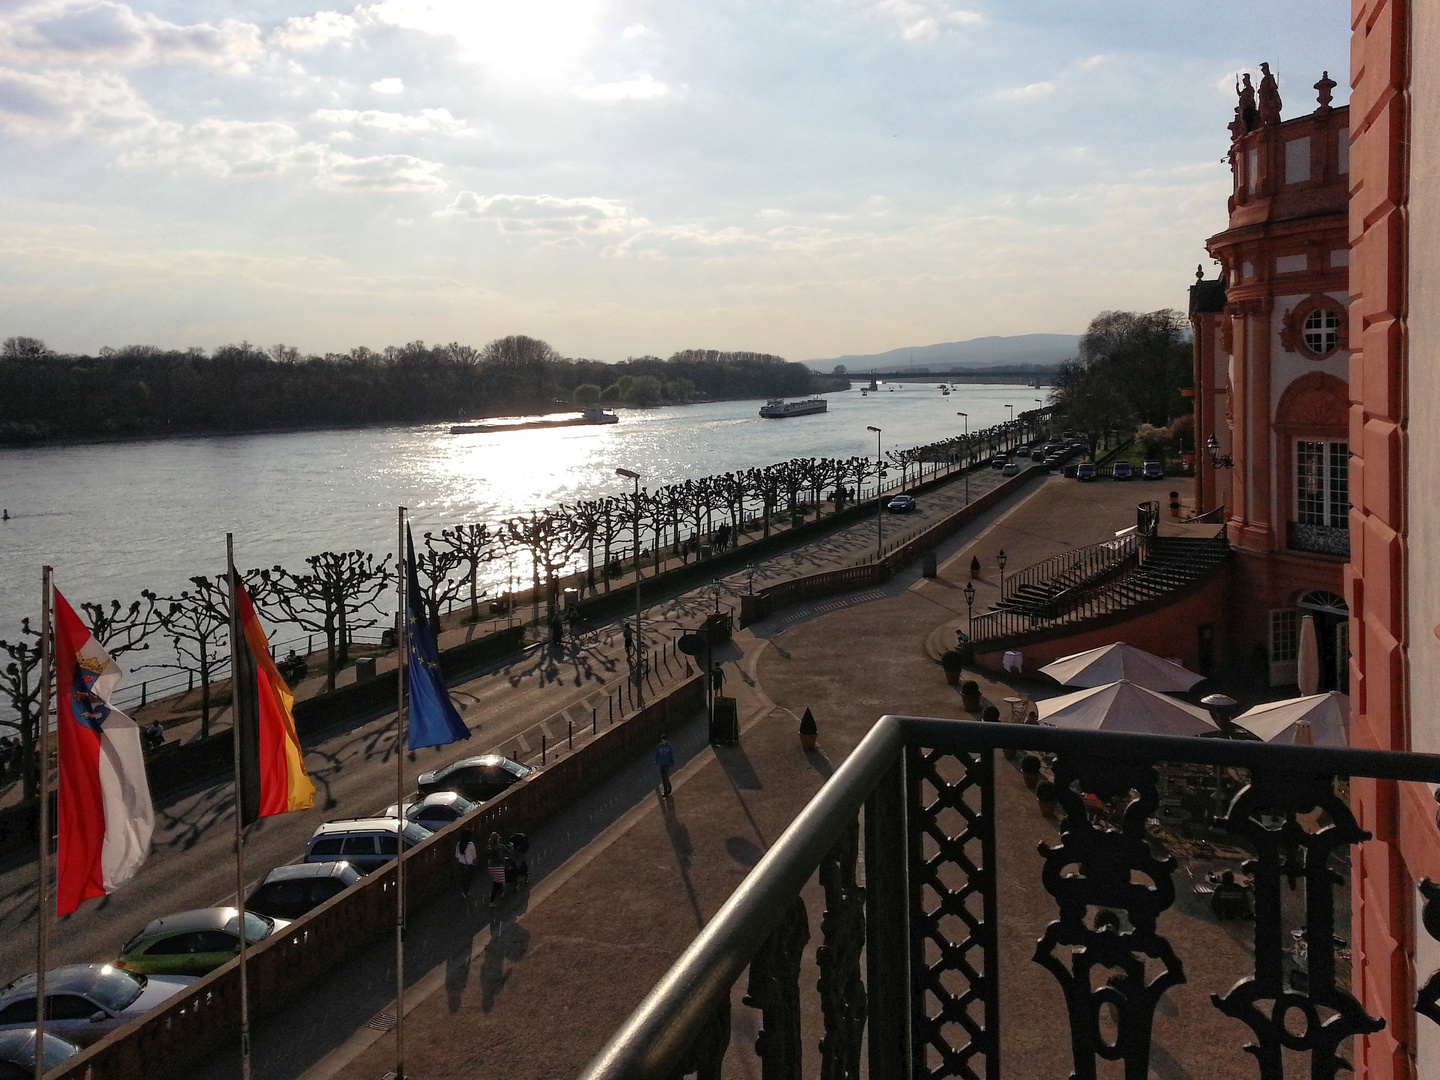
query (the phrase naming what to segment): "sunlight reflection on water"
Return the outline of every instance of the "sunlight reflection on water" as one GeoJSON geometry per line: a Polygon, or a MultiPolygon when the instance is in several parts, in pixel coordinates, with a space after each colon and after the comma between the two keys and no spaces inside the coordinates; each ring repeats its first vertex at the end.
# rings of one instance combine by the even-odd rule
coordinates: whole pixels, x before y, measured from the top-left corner
{"type": "MultiPolygon", "coordinates": [[[[1021,386],[969,386],[945,396],[932,384],[911,384],[865,397],[855,391],[829,395],[829,413],[770,422],[757,417],[758,401],[738,401],[622,412],[619,425],[451,436],[448,425],[182,439],[0,451],[0,502],[13,517],[0,525],[0,636],[12,633],[24,615],[38,615],[41,563],[55,565],[57,585],[73,602],[117,598],[127,603],[145,588],[177,593],[191,575],[222,572],[226,531],[236,533],[237,562],[244,567],[280,564],[298,570],[307,556],[329,548],[363,548],[381,553],[394,550],[396,505],[409,506],[417,535],[466,521],[490,522],[543,507],[629,491],[629,485],[613,473],[617,465],[640,471],[647,487],[805,456],[838,457],[875,454],[875,442],[866,425],[882,426],[885,449],[934,441],[960,432],[957,410],[969,411],[971,431],[1008,418],[1007,402],[1022,412],[1044,393],[1021,386]]],[[[503,580],[506,568],[499,562],[492,583],[503,580]]]]}

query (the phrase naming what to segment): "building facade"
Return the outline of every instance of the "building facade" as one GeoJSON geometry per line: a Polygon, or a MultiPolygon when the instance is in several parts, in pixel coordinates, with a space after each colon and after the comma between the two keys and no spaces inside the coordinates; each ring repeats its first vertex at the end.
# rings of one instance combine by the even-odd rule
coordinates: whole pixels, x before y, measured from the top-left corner
{"type": "Polygon", "coordinates": [[[1190,308],[1194,337],[1199,511],[1223,506],[1234,557],[1227,651],[1231,663],[1250,664],[1274,687],[1296,683],[1300,619],[1314,616],[1320,645],[1321,690],[1348,688],[1349,612],[1344,596],[1343,568],[1349,553],[1349,375],[1347,202],[1349,183],[1349,108],[1330,105],[1334,82],[1322,75],[1311,112],[1284,121],[1277,79],[1262,65],[1265,74],[1257,91],[1246,74],[1231,128],[1229,226],[1206,243],[1221,268],[1219,279],[1192,286],[1190,308]]]}
{"type": "MultiPolygon", "coordinates": [[[[1440,427],[1440,227],[1440,113],[1440,14],[1434,6],[1389,0],[1355,0],[1352,4],[1352,170],[1349,209],[1351,260],[1351,559],[1346,571],[1352,639],[1351,740],[1354,746],[1440,753],[1440,641],[1436,637],[1440,618],[1440,448],[1433,444],[1440,427]]],[[[1424,929],[1415,887],[1426,877],[1440,882],[1440,842],[1434,796],[1424,785],[1371,782],[1352,784],[1352,807],[1360,823],[1377,837],[1356,860],[1353,876],[1354,991],[1370,1011],[1413,1002],[1419,987],[1440,967],[1440,946],[1424,929]]],[[[1356,1075],[1379,1080],[1415,1077],[1440,1080],[1440,1026],[1398,1008],[1392,1015],[1410,1018],[1361,1041],[1356,1054],[1356,1075]]]]}

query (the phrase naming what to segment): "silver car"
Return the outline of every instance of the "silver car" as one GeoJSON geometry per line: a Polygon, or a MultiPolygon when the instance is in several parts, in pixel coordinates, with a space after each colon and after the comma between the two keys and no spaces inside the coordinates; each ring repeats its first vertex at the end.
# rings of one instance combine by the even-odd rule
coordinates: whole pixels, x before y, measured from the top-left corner
{"type": "MultiPolygon", "coordinates": [[[[148,976],[131,973],[106,964],[76,964],[49,970],[46,976],[46,1028],[78,1046],[87,1046],[154,1008],[199,980],[190,976],[148,976]]],[[[0,990],[0,1032],[36,1026],[36,975],[25,975],[0,990]]]]}

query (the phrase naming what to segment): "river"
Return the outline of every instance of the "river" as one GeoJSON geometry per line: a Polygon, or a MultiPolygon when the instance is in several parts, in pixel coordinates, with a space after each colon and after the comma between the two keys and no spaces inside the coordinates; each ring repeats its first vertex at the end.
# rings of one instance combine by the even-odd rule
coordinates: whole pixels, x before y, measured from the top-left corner
{"type": "MultiPolygon", "coordinates": [[[[416,535],[464,522],[491,522],[547,506],[629,491],[630,484],[614,474],[618,465],[640,473],[648,487],[801,457],[874,455],[877,441],[867,426],[879,427],[884,450],[930,443],[961,432],[960,409],[968,412],[971,431],[993,425],[1032,407],[1044,392],[1017,385],[968,385],[944,396],[933,384],[891,384],[866,397],[857,389],[828,395],[829,413],[779,420],[760,420],[757,401],[730,401],[686,406],[621,410],[618,425],[451,436],[448,424],[351,430],[184,438],[90,445],[0,450],[0,503],[11,517],[0,525],[0,637],[13,636],[23,616],[38,619],[42,563],[54,565],[56,586],[73,602],[117,598],[127,604],[147,588],[164,595],[186,587],[189,576],[223,572],[226,532],[236,533],[236,563],[243,568],[278,564],[300,571],[307,556],[326,550],[361,548],[381,553],[394,551],[396,505],[409,506],[416,535]]],[[[504,563],[491,584],[503,587],[504,563]]]]}

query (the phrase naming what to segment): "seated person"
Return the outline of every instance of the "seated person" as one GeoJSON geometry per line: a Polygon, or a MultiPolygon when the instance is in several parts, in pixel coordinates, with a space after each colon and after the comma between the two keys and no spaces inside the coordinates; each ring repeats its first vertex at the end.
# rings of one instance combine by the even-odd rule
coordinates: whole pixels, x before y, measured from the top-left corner
{"type": "Polygon", "coordinates": [[[1233,871],[1225,870],[1216,884],[1211,899],[1212,912],[1218,920],[1224,921],[1244,918],[1249,915],[1249,902],[1245,887],[1236,882],[1233,871]]]}

